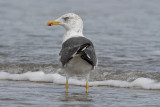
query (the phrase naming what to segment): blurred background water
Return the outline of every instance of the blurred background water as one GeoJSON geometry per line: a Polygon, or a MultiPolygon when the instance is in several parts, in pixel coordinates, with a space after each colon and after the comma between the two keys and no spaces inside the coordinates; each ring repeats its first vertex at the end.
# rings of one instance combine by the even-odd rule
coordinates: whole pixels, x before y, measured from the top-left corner
{"type": "MultiPolygon", "coordinates": [[[[139,78],[147,78],[158,82],[154,88],[150,85],[151,89],[160,89],[160,29],[160,0],[136,0],[132,1],[126,0],[88,0],[84,1],[66,0],[65,1],[59,0],[44,0],[46,1],[38,0],[1,0],[0,3],[0,73],[0,79],[4,79],[1,85],[3,88],[0,93],[1,97],[7,95],[10,90],[5,93],[3,91],[10,87],[4,84],[13,83],[5,80],[15,80],[11,77],[3,76],[4,72],[15,74],[21,74],[29,71],[33,72],[40,71],[47,73],[57,73],[64,76],[64,72],[60,70],[58,59],[58,55],[61,48],[62,37],[65,31],[62,27],[58,26],[48,27],[45,25],[47,21],[53,20],[66,13],[72,12],[78,14],[84,20],[84,35],[94,43],[99,63],[97,69],[91,73],[90,81],[96,81],[115,80],[131,82],[139,78]]],[[[118,91],[122,92],[126,91],[129,93],[136,90],[114,89],[118,96],[111,100],[113,103],[112,107],[115,107],[117,103],[117,99],[138,98],[142,96],[129,95],[124,98],[118,91]]],[[[90,105],[86,105],[86,101],[79,101],[83,104],[78,106],[96,106],[96,104],[91,102],[96,102],[97,96],[96,92],[91,92],[92,100],[89,100],[90,105]]],[[[148,100],[148,92],[144,91],[145,95],[144,97],[147,102],[153,102],[149,104],[159,105],[154,99],[155,91],[150,91],[152,97],[148,100]]],[[[0,102],[6,103],[4,102],[10,102],[10,99],[2,98],[0,102]]],[[[44,82],[44,87],[48,87],[52,90],[53,87],[44,82]]],[[[76,98],[79,94],[75,95],[71,95],[66,98],[76,98]]],[[[62,106],[72,106],[70,105],[63,105],[64,101],[58,100],[62,106]]],[[[128,102],[122,102],[123,107],[128,106],[128,102]]],[[[17,82],[13,82],[14,87],[17,87],[17,82]]],[[[30,87],[33,83],[25,83],[30,87]]],[[[92,87],[94,91],[99,90],[95,87],[92,87]]],[[[58,94],[60,94],[58,90],[60,86],[56,86],[57,88],[58,94]]],[[[104,87],[99,89],[104,91],[106,91],[104,87]]],[[[18,83],[18,87],[24,87],[20,84],[18,83]]],[[[146,106],[144,101],[141,106],[146,106]]],[[[135,106],[131,99],[131,105],[135,106]]],[[[23,89],[27,91],[28,87],[23,89]]],[[[102,101],[97,104],[101,105],[102,101]]],[[[34,84],[38,86],[42,84],[34,84]]],[[[97,93],[100,95],[105,93],[97,93]]],[[[73,106],[77,104],[73,102],[73,106]]],[[[13,103],[9,103],[11,107],[13,103]]],[[[110,92],[113,89],[109,88],[110,92]]],[[[16,95],[16,92],[11,94],[16,95]]],[[[137,99],[141,102],[142,99],[137,99]]],[[[79,88],[76,86],[75,90],[79,88]]],[[[56,91],[52,93],[55,95],[56,91]]],[[[80,94],[81,98],[84,96],[80,94]]],[[[43,93],[50,96],[45,92],[43,93]]],[[[34,96],[36,99],[38,96],[34,96]]],[[[104,104],[108,105],[110,103],[104,104]]]]}

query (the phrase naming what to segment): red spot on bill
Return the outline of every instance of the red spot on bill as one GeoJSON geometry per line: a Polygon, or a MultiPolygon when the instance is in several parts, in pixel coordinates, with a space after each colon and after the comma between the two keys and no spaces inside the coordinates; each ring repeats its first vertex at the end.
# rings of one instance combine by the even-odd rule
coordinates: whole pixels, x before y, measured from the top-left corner
{"type": "Polygon", "coordinates": [[[52,24],[48,24],[48,26],[52,26],[52,24]]]}

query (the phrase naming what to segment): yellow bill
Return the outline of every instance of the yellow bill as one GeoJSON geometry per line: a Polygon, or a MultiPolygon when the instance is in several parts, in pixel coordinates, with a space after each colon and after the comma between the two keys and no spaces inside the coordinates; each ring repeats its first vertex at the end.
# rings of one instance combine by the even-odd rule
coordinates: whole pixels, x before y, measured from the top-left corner
{"type": "Polygon", "coordinates": [[[47,24],[45,25],[49,26],[56,25],[60,23],[61,22],[59,22],[55,20],[47,22],[47,24]]]}

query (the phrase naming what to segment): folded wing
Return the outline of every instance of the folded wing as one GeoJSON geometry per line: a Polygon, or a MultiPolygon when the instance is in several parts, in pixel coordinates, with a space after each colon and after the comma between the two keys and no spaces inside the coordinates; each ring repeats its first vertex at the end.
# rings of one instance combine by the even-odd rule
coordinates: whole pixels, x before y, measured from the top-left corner
{"type": "Polygon", "coordinates": [[[91,41],[84,37],[74,37],[72,38],[71,38],[67,40],[62,44],[62,48],[59,55],[60,55],[60,60],[63,66],[65,66],[65,64],[66,64],[73,58],[77,55],[80,55],[81,58],[86,61],[93,66],[93,69],[95,65],[96,67],[97,61],[97,60],[95,52],[94,47],[91,41]]]}

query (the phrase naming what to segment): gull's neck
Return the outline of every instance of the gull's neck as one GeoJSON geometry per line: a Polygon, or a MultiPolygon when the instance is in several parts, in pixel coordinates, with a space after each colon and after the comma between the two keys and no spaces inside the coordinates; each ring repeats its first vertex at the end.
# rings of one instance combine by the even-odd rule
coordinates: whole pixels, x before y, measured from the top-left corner
{"type": "Polygon", "coordinates": [[[83,35],[83,31],[79,29],[77,30],[73,29],[75,30],[66,30],[68,31],[64,34],[62,43],[63,43],[67,40],[73,37],[85,37],[83,35]]]}

